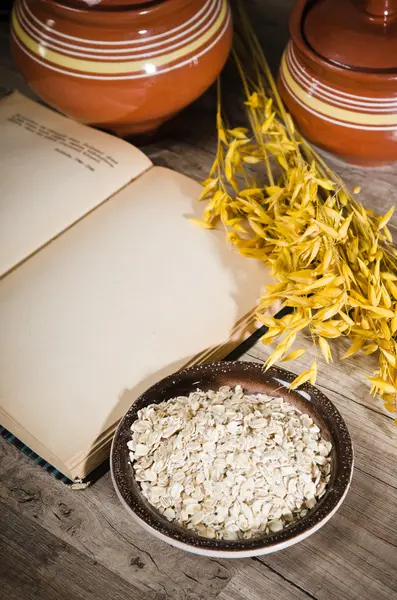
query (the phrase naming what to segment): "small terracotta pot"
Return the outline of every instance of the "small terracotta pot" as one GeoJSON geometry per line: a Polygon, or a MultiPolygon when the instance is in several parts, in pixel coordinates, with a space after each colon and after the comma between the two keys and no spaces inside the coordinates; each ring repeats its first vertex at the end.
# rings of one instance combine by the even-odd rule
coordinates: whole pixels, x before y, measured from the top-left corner
{"type": "Polygon", "coordinates": [[[214,81],[223,67],[231,47],[232,29],[230,10],[225,0],[16,0],[12,16],[12,48],[15,61],[31,87],[43,100],[63,113],[80,121],[112,131],[123,136],[154,131],[164,122],[201,95],[214,81]]]}
{"type": "Polygon", "coordinates": [[[283,56],[278,79],[278,84],[281,96],[303,135],[315,144],[355,164],[368,165],[386,164],[397,161],[397,0],[296,0],[290,19],[291,40],[288,44],[283,56]]]}

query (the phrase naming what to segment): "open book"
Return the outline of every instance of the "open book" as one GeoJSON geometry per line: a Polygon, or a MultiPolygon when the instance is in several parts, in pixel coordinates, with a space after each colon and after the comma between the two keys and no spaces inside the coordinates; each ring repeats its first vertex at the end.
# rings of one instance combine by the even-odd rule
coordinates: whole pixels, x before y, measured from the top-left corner
{"type": "Polygon", "coordinates": [[[203,230],[189,220],[201,214],[202,206],[196,201],[201,189],[198,183],[169,169],[154,167],[145,155],[127,142],[77,123],[14,92],[0,103],[0,423],[70,479],[83,478],[106,458],[116,423],[138,396],[154,382],[184,366],[220,358],[237,345],[254,326],[254,305],[264,285],[272,281],[268,270],[258,262],[241,257],[225,241],[224,232],[203,230]]]}

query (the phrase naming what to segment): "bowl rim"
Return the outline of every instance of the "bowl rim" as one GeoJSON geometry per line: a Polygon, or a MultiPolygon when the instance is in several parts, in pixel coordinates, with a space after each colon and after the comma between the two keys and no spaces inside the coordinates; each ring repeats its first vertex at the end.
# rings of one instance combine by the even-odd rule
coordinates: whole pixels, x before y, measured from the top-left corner
{"type": "Polygon", "coordinates": [[[292,392],[307,404],[311,403],[313,410],[319,409],[319,414],[330,428],[333,439],[338,441],[338,467],[333,486],[307,514],[279,532],[256,537],[246,540],[213,540],[194,534],[180,526],[167,521],[167,530],[164,534],[164,518],[156,514],[156,508],[151,510],[148,502],[143,498],[138,512],[130,505],[123,492],[123,474],[117,466],[122,454],[127,452],[126,443],[118,443],[129,420],[131,424],[135,419],[131,418],[137,411],[136,404],[144,405],[153,403],[153,397],[170,388],[191,375],[194,379],[220,372],[232,375],[236,369],[254,376],[254,381],[271,384],[277,382],[283,388],[295,378],[294,374],[278,367],[273,367],[265,373],[262,363],[238,361],[219,361],[186,368],[164,378],[149,388],[139,396],[121,419],[113,438],[110,457],[110,467],[112,482],[119,500],[136,522],[149,532],[165,542],[183,550],[207,556],[231,558],[239,558],[262,555],[280,550],[303,540],[321,528],[335,513],[344,501],[352,480],[354,461],[352,441],[346,423],[332,402],[317,388],[307,383],[292,392]],[[313,399],[317,401],[317,405],[312,403],[313,399]]]}

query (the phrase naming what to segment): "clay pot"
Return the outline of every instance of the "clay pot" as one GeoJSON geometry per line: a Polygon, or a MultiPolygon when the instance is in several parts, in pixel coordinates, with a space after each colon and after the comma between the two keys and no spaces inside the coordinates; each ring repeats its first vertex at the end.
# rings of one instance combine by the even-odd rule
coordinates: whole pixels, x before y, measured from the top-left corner
{"type": "Polygon", "coordinates": [[[232,29],[230,10],[225,0],[16,0],[12,16],[12,48],[15,61],[31,87],[43,100],[65,114],[82,122],[103,128],[123,136],[152,131],[202,94],[214,81],[223,67],[231,47],[232,29]]]}
{"type": "Polygon", "coordinates": [[[397,160],[397,0],[297,0],[291,13],[290,22],[291,40],[288,44],[282,59],[278,81],[280,93],[302,134],[315,144],[355,164],[368,165],[388,164],[397,160]]]}

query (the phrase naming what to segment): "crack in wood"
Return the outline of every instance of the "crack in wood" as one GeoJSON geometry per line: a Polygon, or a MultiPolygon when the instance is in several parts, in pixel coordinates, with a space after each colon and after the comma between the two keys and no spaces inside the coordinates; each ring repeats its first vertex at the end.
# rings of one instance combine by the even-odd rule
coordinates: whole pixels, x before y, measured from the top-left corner
{"type": "Polygon", "coordinates": [[[261,557],[255,557],[251,559],[265,566],[273,573],[277,575],[286,582],[303,593],[312,600],[319,600],[318,596],[315,596],[298,584],[292,580],[288,578],[279,571],[271,566],[261,557]]]}

